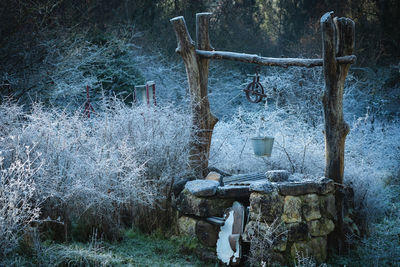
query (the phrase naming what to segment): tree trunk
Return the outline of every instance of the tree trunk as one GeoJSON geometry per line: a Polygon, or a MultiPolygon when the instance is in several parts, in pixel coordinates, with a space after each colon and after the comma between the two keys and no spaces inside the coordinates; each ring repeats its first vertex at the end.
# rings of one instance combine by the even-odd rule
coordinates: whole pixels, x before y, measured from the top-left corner
{"type": "Polygon", "coordinates": [[[343,102],[344,84],[350,65],[351,64],[338,64],[336,57],[348,56],[352,54],[354,47],[354,22],[347,18],[333,18],[333,12],[327,12],[321,19],[323,50],[325,85],[325,91],[323,97],[323,102],[325,122],[325,139],[326,159],[325,176],[333,179],[336,183],[336,191],[335,195],[336,201],[337,218],[334,231],[330,236],[331,243],[337,248],[339,252],[342,250],[345,239],[343,229],[343,201],[344,203],[343,188],[344,160],[345,139],[349,131],[349,127],[343,117],[343,102]]]}
{"type": "MultiPolygon", "coordinates": [[[[191,148],[190,155],[190,163],[194,173],[197,178],[204,178],[207,173],[209,153],[213,128],[218,120],[210,111],[210,109],[207,92],[208,80],[208,59],[203,59],[197,56],[195,45],[187,29],[185,21],[183,17],[176,17],[171,20],[178,41],[178,45],[176,52],[182,56],[185,66],[189,84],[189,88],[191,100],[192,122],[191,148]]],[[[209,42],[208,25],[210,13],[200,13],[196,15],[197,28],[196,26],[197,45],[199,49],[206,50],[212,50],[209,42]]]]}

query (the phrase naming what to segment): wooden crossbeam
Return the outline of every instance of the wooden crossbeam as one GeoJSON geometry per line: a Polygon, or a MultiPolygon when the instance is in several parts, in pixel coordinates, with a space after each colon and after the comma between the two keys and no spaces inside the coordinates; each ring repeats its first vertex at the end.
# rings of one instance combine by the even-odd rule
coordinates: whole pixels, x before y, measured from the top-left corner
{"type": "MultiPolygon", "coordinates": [[[[256,64],[266,66],[274,66],[285,67],[294,66],[311,68],[312,67],[323,66],[323,59],[314,59],[292,58],[278,58],[264,57],[253,54],[248,54],[232,52],[222,51],[210,51],[200,50],[196,49],[196,54],[202,58],[210,59],[223,60],[228,60],[237,61],[256,64]]],[[[353,64],[356,60],[356,55],[348,55],[346,56],[336,57],[337,64],[353,64]]]]}

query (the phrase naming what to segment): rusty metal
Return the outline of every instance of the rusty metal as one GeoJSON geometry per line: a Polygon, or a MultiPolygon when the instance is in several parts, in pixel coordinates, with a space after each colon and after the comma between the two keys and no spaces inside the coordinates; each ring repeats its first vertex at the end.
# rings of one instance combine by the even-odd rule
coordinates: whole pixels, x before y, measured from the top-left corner
{"type": "Polygon", "coordinates": [[[255,75],[251,75],[252,78],[253,76],[253,81],[249,83],[245,89],[243,89],[246,95],[247,100],[252,103],[257,103],[261,102],[263,98],[268,96],[264,93],[264,89],[260,82],[260,78],[259,74],[260,68],[258,65],[255,69],[256,73],[255,75]]]}

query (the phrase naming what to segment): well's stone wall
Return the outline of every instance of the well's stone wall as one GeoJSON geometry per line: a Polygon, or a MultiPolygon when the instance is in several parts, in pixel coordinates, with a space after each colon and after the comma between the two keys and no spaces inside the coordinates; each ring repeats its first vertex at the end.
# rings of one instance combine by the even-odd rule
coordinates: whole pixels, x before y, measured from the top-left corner
{"type": "Polygon", "coordinates": [[[178,221],[179,233],[197,236],[204,245],[211,247],[216,246],[220,225],[224,223],[223,218],[226,210],[230,208],[234,201],[238,201],[249,208],[245,223],[245,228],[241,238],[242,242],[250,242],[250,246],[253,252],[260,246],[260,242],[266,242],[262,247],[270,249],[268,253],[264,253],[266,262],[285,265],[293,263],[297,253],[304,256],[313,256],[318,263],[326,260],[327,242],[327,235],[334,230],[335,208],[334,185],[332,180],[325,178],[313,180],[290,181],[280,171],[275,174],[267,173],[268,179],[253,181],[243,181],[239,183],[232,183],[225,185],[206,180],[189,182],[178,195],[174,203],[181,216],[178,221]],[[258,238],[256,247],[255,238],[258,238]],[[265,236],[269,237],[264,241],[265,236]]]}
{"type": "Polygon", "coordinates": [[[272,244],[267,244],[263,247],[270,247],[271,251],[267,256],[282,264],[288,264],[293,263],[297,253],[304,256],[314,257],[317,262],[322,262],[326,260],[327,235],[334,230],[334,218],[336,213],[335,208],[334,188],[332,180],[324,178],[314,181],[271,183],[269,188],[265,190],[252,191],[250,197],[250,209],[249,220],[246,225],[244,233],[242,237],[244,241],[251,242],[253,238],[263,238],[263,236],[270,235],[270,241],[272,238],[272,244]],[[273,232],[273,234],[266,233],[266,231],[273,232]],[[275,226],[271,229],[272,224],[275,226]]]}

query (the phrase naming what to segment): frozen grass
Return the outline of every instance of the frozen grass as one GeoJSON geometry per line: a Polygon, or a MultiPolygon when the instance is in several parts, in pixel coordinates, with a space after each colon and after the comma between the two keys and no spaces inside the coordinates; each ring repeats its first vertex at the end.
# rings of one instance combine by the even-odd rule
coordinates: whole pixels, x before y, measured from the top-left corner
{"type": "Polygon", "coordinates": [[[160,107],[152,109],[145,107],[128,107],[116,99],[104,100],[103,111],[96,113],[89,119],[79,112],[71,114],[58,110],[46,110],[39,105],[35,105],[31,112],[26,114],[18,113],[18,107],[10,102],[0,107],[2,118],[7,119],[1,130],[0,149],[2,158],[1,197],[3,204],[0,230],[15,226],[10,221],[17,220],[15,227],[19,227],[13,235],[25,228],[32,219],[37,219],[38,215],[37,205],[32,205],[32,209],[17,205],[11,210],[13,214],[6,207],[14,202],[23,204],[41,202],[42,217],[65,222],[67,226],[73,223],[83,224],[87,230],[76,233],[84,239],[94,226],[110,240],[118,238],[124,213],[125,223],[132,224],[140,206],[149,208],[149,215],[141,218],[156,228],[165,222],[158,214],[150,211],[156,208],[165,208],[162,204],[169,198],[173,181],[188,174],[188,149],[190,117],[182,111],[169,107],[160,107]],[[15,212],[21,212],[23,217],[13,218],[15,212]],[[15,195],[15,201],[9,198],[9,194],[15,195]]]}
{"type": "Polygon", "coordinates": [[[47,243],[41,245],[40,252],[40,256],[24,257],[18,256],[11,258],[6,262],[7,266],[92,266],[133,266],[137,267],[154,266],[168,266],[172,267],[189,266],[213,266],[200,261],[195,255],[194,251],[201,246],[193,237],[175,237],[163,238],[156,235],[145,235],[137,231],[129,230],[124,233],[123,241],[111,244],[94,238],[88,243],[80,243],[58,244],[47,243]]]}

